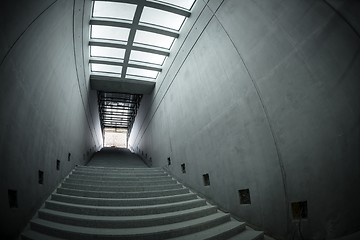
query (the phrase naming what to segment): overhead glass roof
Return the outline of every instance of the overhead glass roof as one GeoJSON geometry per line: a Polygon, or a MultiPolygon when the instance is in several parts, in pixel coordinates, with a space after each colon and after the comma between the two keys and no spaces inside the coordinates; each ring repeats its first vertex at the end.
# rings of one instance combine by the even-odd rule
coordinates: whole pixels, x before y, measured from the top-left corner
{"type": "Polygon", "coordinates": [[[120,2],[108,1],[94,1],[93,12],[93,17],[110,18],[125,19],[132,20],[134,16],[136,9],[137,6],[134,4],[123,3],[119,1],[120,2]]]}
{"type": "MultiPolygon", "coordinates": [[[[90,39],[90,66],[91,74],[106,76],[117,77],[123,80],[142,80],[154,82],[161,73],[164,64],[168,56],[172,54],[171,50],[174,43],[179,36],[183,25],[186,20],[190,15],[195,0],[93,0],[92,11],[90,22],[90,31],[89,35],[90,39]]],[[[128,107],[129,97],[133,99],[135,95],[131,95],[127,96],[123,95],[114,97],[114,94],[101,93],[99,96],[103,99],[101,113],[102,125],[108,127],[129,127],[134,118],[121,118],[121,121],[117,123],[117,118],[111,117],[104,115],[109,108],[115,115],[120,114],[128,107]],[[127,106],[119,108],[120,105],[127,106]]]]}

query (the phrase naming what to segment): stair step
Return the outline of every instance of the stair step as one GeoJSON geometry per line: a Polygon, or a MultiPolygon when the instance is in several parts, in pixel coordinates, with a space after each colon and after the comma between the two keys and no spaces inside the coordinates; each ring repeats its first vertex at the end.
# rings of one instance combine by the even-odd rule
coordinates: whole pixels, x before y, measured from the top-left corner
{"type": "Polygon", "coordinates": [[[246,226],[246,230],[245,230],[239,234],[236,235],[228,239],[229,240],[263,240],[264,238],[264,232],[260,231],[256,231],[247,227],[246,226]]]}
{"type": "Polygon", "coordinates": [[[181,194],[177,195],[159,197],[147,198],[130,198],[126,199],[114,198],[94,198],[75,196],[61,194],[53,193],[51,197],[52,200],[62,202],[76,204],[88,205],[101,206],[135,206],[148,205],[152,205],[177,202],[189,200],[197,198],[196,194],[192,193],[181,194]]]}
{"type": "Polygon", "coordinates": [[[150,185],[154,186],[157,185],[161,185],[176,184],[177,182],[176,180],[168,178],[158,180],[148,181],[103,181],[95,180],[83,179],[79,179],[67,178],[66,180],[65,178],[65,183],[79,184],[88,185],[105,186],[103,185],[110,186],[137,186],[150,185]]]}
{"type": "Polygon", "coordinates": [[[84,166],[80,165],[75,168],[77,169],[83,169],[100,170],[118,171],[127,170],[161,170],[163,169],[159,167],[150,167],[152,168],[146,167],[134,167],[130,168],[120,167],[111,167],[93,166],[84,166]]]}
{"type": "Polygon", "coordinates": [[[45,208],[60,211],[72,213],[89,215],[106,216],[132,216],[141,215],[156,214],[160,213],[180,211],[182,210],[204,206],[207,202],[203,199],[195,199],[186,201],[174,203],[170,203],[154,205],[122,207],[106,206],[95,206],[75,204],[66,203],[50,200],[45,201],[45,208]]]}
{"type": "Polygon", "coordinates": [[[73,175],[79,175],[94,176],[98,176],[103,177],[101,176],[108,177],[137,177],[162,176],[168,176],[168,174],[164,172],[160,172],[142,173],[106,173],[96,172],[92,172],[78,171],[76,170],[71,173],[73,175]]]}
{"type": "Polygon", "coordinates": [[[72,189],[60,187],[56,190],[57,193],[69,195],[86,197],[101,198],[141,198],[156,197],[165,196],[176,195],[180,194],[189,193],[189,190],[186,188],[175,189],[158,191],[154,191],[134,192],[115,192],[93,191],[89,191],[73,189],[72,189]]]}
{"type": "MultiPolygon", "coordinates": [[[[220,225],[205,230],[182,236],[174,238],[171,238],[171,240],[187,240],[191,239],[202,240],[219,240],[228,239],[228,238],[238,234],[245,230],[245,223],[236,221],[235,220],[231,220],[220,225]]],[[[251,240],[251,238],[244,238],[244,240],[251,240]]]]}
{"type": "Polygon", "coordinates": [[[172,179],[171,177],[167,175],[155,176],[140,176],[142,177],[136,176],[120,176],[116,177],[112,176],[100,176],[90,175],[74,174],[70,174],[68,178],[75,179],[91,180],[106,181],[137,181],[141,182],[145,181],[156,181],[168,179],[172,179]]]}
{"type": "Polygon", "coordinates": [[[164,239],[189,234],[216,226],[226,222],[230,220],[230,215],[220,212],[217,213],[204,217],[183,222],[163,225],[155,227],[124,228],[120,229],[96,228],[81,227],[51,222],[37,218],[31,221],[31,229],[37,231],[57,237],[60,236],[67,239],[134,239],[138,240],[157,239],[164,239]]]}
{"type": "Polygon", "coordinates": [[[31,230],[28,230],[21,234],[21,239],[24,240],[65,240],[67,239],[51,236],[31,230]]]}
{"type": "Polygon", "coordinates": [[[185,221],[193,219],[202,217],[213,214],[217,211],[216,207],[210,205],[206,205],[200,207],[173,212],[147,215],[141,216],[97,216],[76,214],[57,211],[43,208],[39,212],[38,217],[45,220],[76,226],[90,227],[101,228],[121,228],[144,227],[161,225],[168,224],[185,221]]]}
{"type": "Polygon", "coordinates": [[[159,168],[155,169],[149,168],[145,168],[125,169],[127,168],[121,169],[102,169],[84,168],[83,167],[81,168],[78,167],[73,170],[75,171],[81,171],[93,173],[93,172],[104,173],[156,173],[160,172],[162,173],[165,171],[159,168]]]}
{"type": "Polygon", "coordinates": [[[153,186],[149,185],[141,186],[100,186],[92,185],[74,184],[65,182],[61,184],[61,187],[72,189],[85,190],[99,191],[112,192],[134,192],[151,191],[162,190],[179,189],[184,187],[180,184],[173,184],[163,185],[153,186]]]}

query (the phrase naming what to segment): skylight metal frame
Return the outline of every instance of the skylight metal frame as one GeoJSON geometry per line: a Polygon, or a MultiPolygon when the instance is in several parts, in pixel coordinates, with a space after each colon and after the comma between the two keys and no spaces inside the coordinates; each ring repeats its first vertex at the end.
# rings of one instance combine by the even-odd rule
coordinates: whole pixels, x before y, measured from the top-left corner
{"type": "MultiPolygon", "coordinates": [[[[89,46],[95,46],[110,47],[124,49],[125,53],[122,59],[106,58],[100,59],[102,56],[90,56],[90,60],[89,63],[96,63],[116,65],[122,66],[122,69],[120,77],[122,79],[127,79],[127,68],[130,67],[143,69],[161,72],[163,63],[161,64],[154,64],[147,62],[130,60],[131,50],[142,52],[156,54],[168,57],[170,54],[170,50],[162,47],[148,45],[145,43],[137,43],[134,41],[136,32],[138,30],[158,34],[175,38],[173,42],[179,37],[179,31],[160,26],[154,25],[147,23],[140,22],[140,20],[144,7],[147,7],[172,13],[186,17],[182,24],[183,25],[186,19],[191,14],[189,10],[170,4],[163,2],[159,2],[151,0],[92,0],[92,12],[90,21],[90,25],[118,27],[130,29],[127,41],[107,39],[99,39],[101,38],[91,39],[92,33],[90,29],[90,37],[89,46]],[[137,7],[132,20],[110,18],[94,17],[94,4],[97,2],[108,2],[132,4],[137,7]]],[[[139,76],[146,80],[147,76],[139,76]]],[[[149,81],[153,80],[153,78],[149,77],[149,81]]]]}

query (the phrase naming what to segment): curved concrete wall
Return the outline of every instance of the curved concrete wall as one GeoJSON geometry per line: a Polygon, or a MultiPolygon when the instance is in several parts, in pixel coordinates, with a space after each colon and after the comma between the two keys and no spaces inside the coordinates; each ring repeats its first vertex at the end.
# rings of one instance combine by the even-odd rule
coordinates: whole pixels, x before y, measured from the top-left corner
{"type": "Polygon", "coordinates": [[[190,29],[176,43],[180,50],[178,54],[169,58],[152,95],[143,98],[129,141],[129,146],[154,166],[165,166],[183,182],[197,191],[209,197],[220,206],[242,219],[276,237],[284,239],[299,238],[299,221],[294,220],[290,206],[292,202],[307,201],[308,217],[300,222],[301,233],[307,239],[331,239],[352,233],[360,230],[360,195],[357,187],[360,183],[360,93],[360,48],[359,27],[360,5],[355,1],[333,1],[299,0],[283,1],[247,0],[203,1],[199,0],[186,26],[190,29]],[[250,189],[251,204],[240,205],[238,193],[239,189],[250,189]],[[209,172],[211,186],[203,186],[202,176],[209,172]],[[182,173],[180,165],[186,163],[186,173],[182,173]],[[167,157],[171,158],[171,165],[167,166],[167,157]]]}
{"type": "Polygon", "coordinates": [[[47,197],[76,164],[86,163],[94,152],[102,146],[102,136],[97,109],[96,92],[90,91],[87,66],[88,56],[83,53],[83,48],[87,49],[88,33],[88,22],[90,11],[90,1],[45,0],[37,1],[29,1],[23,0],[3,3],[1,7],[0,64],[0,150],[1,162],[0,173],[1,179],[0,183],[1,197],[0,203],[1,213],[1,235],[3,239],[14,239],[47,197]],[[17,208],[9,208],[8,189],[17,191],[17,208]],[[45,172],[43,185],[38,183],[38,170],[45,172]],[[56,160],[60,160],[60,170],[56,170],[56,160]],[[72,154],[68,162],[68,153],[72,154]]]}

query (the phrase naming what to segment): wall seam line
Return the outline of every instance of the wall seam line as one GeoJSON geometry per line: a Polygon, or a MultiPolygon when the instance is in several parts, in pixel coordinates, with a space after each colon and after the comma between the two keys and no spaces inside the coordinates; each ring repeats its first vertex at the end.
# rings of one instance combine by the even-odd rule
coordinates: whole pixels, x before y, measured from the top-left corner
{"type": "Polygon", "coordinates": [[[47,7],[34,19],[33,20],[25,29],[18,37],[13,43],[6,53],[1,61],[0,66],[0,68],[10,53],[11,51],[17,43],[21,38],[34,23],[48,10],[59,0],[56,0],[47,7]]]}
{"type": "Polygon", "coordinates": [[[79,77],[79,73],[77,63],[76,53],[75,42],[75,12],[76,0],[74,0],[73,3],[73,19],[72,23],[73,33],[73,47],[74,61],[75,65],[76,75],[80,96],[81,98],[84,111],[88,126],[93,139],[96,141],[94,137],[93,131],[92,131],[88,117],[86,113],[86,109],[83,97],[81,90],[81,86],[79,77]]]}
{"type": "Polygon", "coordinates": [[[234,47],[240,58],[248,75],[252,82],[259,99],[261,105],[267,122],[268,124],[271,135],[274,142],[276,152],[279,164],[282,180],[283,183],[284,197],[286,204],[286,212],[287,222],[286,227],[287,231],[286,235],[290,234],[290,224],[289,226],[290,217],[289,206],[288,208],[289,200],[287,190],[286,177],[286,173],[280,150],[278,144],[277,138],[273,127],[270,118],[268,111],[266,107],[263,99],[261,95],[260,90],[255,80],[247,66],[243,57],[223,25],[220,21],[216,15],[216,12],[214,12],[214,15],[220,25],[228,37],[234,47]]]}

